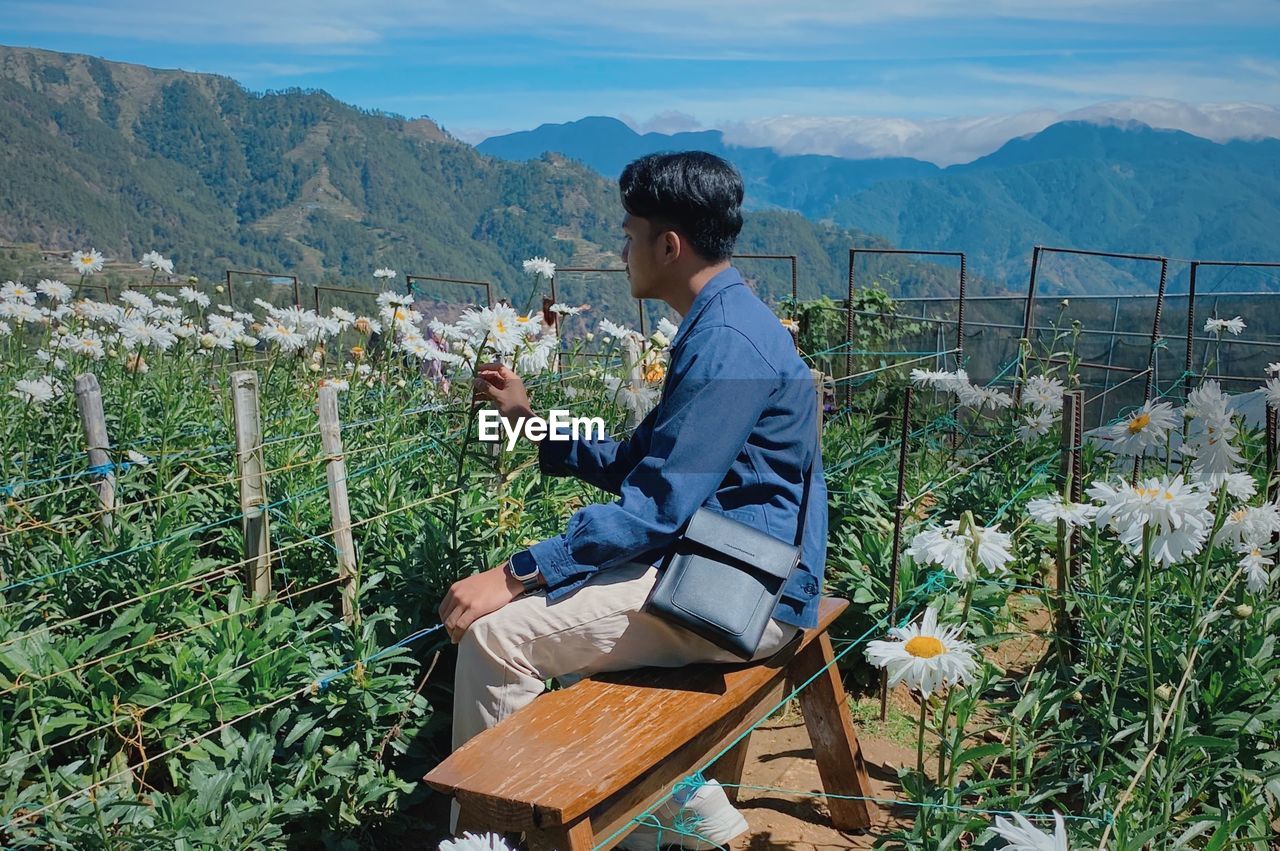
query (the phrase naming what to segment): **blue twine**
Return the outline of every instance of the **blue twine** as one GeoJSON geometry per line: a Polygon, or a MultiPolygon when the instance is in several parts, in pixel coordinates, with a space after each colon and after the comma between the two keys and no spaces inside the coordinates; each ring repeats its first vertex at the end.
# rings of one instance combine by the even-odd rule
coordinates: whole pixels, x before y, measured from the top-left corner
{"type": "Polygon", "coordinates": [[[315,682],[314,687],[317,691],[323,691],[334,681],[343,677],[350,673],[358,667],[366,665],[386,655],[442,628],[444,624],[439,624],[421,629],[377,652],[347,666],[332,674],[320,678],[315,682]]]}
{"type": "MultiPolygon", "coordinates": [[[[39,581],[97,565],[122,557],[144,551],[161,544],[189,538],[195,534],[240,520],[246,516],[244,511],[206,524],[188,527],[173,534],[93,559],[0,587],[0,593],[33,584],[39,581]]],[[[423,445],[372,465],[354,470],[347,476],[349,481],[426,450],[429,446],[423,445]]],[[[261,510],[267,512],[293,501],[324,491],[328,486],[326,482],[261,506],[261,510]]],[[[424,440],[436,441],[435,436],[423,435],[424,440]]]]}

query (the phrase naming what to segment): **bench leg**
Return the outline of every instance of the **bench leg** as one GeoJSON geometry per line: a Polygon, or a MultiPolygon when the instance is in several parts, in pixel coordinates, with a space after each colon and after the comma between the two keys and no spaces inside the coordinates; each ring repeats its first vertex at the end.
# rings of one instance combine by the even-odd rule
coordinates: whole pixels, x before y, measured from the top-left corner
{"type": "MultiPolygon", "coordinates": [[[[799,693],[801,707],[825,791],[830,795],[871,796],[872,792],[863,757],[848,707],[846,694],[836,664],[821,670],[835,658],[829,636],[823,632],[792,660],[789,673],[793,685],[799,685],[821,671],[820,675],[799,693]]],[[[835,826],[842,830],[864,829],[871,826],[875,807],[871,801],[827,797],[828,805],[835,826]]]]}
{"type": "Polygon", "coordinates": [[[739,790],[737,784],[741,783],[747,759],[750,733],[728,752],[714,763],[706,773],[708,779],[715,779],[727,785],[724,790],[730,801],[736,803],[739,796],[739,790]]]}
{"type": "Polygon", "coordinates": [[[525,835],[530,851],[591,851],[595,841],[589,818],[583,818],[570,825],[547,829],[538,829],[527,831],[525,835]]]}

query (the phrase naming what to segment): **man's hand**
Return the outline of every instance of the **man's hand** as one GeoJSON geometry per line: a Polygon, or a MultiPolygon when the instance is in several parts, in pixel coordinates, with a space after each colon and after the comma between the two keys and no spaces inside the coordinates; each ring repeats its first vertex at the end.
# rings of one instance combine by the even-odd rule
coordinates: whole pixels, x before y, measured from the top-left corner
{"type": "Polygon", "coordinates": [[[499,363],[485,363],[477,367],[474,385],[476,398],[493,402],[502,417],[510,422],[518,421],[533,414],[526,389],[521,378],[511,368],[499,363]]]}
{"type": "Polygon", "coordinates": [[[454,644],[458,643],[474,621],[505,606],[523,593],[523,585],[508,574],[503,565],[455,582],[446,594],[439,608],[440,618],[454,644]]]}

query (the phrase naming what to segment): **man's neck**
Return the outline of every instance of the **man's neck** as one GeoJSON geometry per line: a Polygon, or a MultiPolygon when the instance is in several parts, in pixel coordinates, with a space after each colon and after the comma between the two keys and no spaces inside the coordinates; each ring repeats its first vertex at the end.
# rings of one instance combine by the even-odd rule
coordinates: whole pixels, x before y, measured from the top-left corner
{"type": "Polygon", "coordinates": [[[685,282],[673,288],[672,292],[663,300],[682,317],[688,314],[696,297],[710,280],[720,273],[730,268],[731,262],[727,260],[715,265],[703,267],[696,272],[685,282]]]}

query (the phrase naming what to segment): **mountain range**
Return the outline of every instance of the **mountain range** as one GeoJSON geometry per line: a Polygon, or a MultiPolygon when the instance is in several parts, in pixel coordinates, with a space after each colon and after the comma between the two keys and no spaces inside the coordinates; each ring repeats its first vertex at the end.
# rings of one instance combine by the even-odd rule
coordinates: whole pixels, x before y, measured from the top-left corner
{"type": "MultiPolygon", "coordinates": [[[[1060,122],[1030,136],[1013,139],[988,156],[944,168],[912,158],[852,159],[815,155],[780,155],[771,149],[727,144],[721,131],[639,134],[617,119],[593,117],[488,139],[477,145],[479,151],[516,162],[554,150],[584,163],[605,175],[615,175],[629,159],[658,150],[703,149],[725,156],[742,171],[753,208],[796,210],[811,219],[880,235],[896,245],[907,248],[967,251],[973,269],[1015,287],[1027,274],[1031,246],[1040,244],[1202,259],[1269,260],[1280,258],[1280,139],[1215,142],[1180,131],[1155,129],[1137,122],[1060,122]]],[[[1100,290],[1112,283],[1125,290],[1144,286],[1128,270],[1102,267],[1111,280],[1097,280],[1097,266],[1092,275],[1055,271],[1056,285],[1064,291],[1100,290]]]]}
{"type": "MultiPolygon", "coordinates": [[[[516,163],[486,155],[447,134],[435,122],[361,110],[316,90],[251,93],[230,78],[146,67],[42,50],[0,47],[0,243],[33,243],[51,249],[97,248],[113,258],[133,261],[151,249],[172,256],[180,272],[220,278],[227,267],[299,274],[304,285],[341,281],[371,288],[373,269],[386,266],[407,273],[491,281],[515,303],[524,303],[531,284],[520,269],[522,259],[544,254],[562,266],[619,268],[621,210],[615,182],[581,163],[553,153],[516,163]]],[[[742,253],[797,254],[801,295],[843,293],[849,247],[888,245],[883,240],[849,228],[810,221],[794,211],[760,211],[748,215],[739,247],[742,253]]],[[[953,288],[954,272],[894,258],[879,268],[912,292],[946,292],[953,288]]],[[[600,306],[627,305],[625,280],[616,276],[562,278],[562,289],[600,306]]],[[[765,294],[790,292],[788,264],[758,261],[744,265],[765,294]]]]}

